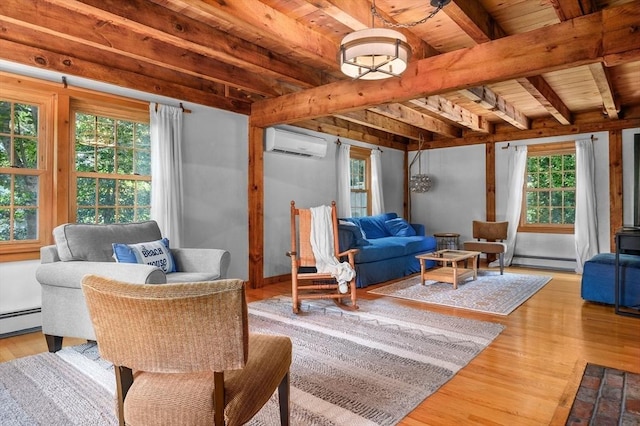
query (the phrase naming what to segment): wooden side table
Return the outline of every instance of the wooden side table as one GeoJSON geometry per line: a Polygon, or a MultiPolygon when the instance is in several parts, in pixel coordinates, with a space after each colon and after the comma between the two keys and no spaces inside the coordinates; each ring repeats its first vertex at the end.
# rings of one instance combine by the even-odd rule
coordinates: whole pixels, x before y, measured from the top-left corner
{"type": "Polygon", "coordinates": [[[458,246],[459,238],[460,234],[456,233],[434,233],[434,237],[436,238],[437,247],[436,250],[457,250],[458,246]]]}

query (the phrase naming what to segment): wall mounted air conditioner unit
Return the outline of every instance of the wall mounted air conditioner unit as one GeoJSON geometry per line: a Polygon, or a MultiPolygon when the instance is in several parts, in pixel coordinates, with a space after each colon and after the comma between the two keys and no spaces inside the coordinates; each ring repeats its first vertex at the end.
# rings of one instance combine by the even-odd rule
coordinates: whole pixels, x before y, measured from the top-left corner
{"type": "Polygon", "coordinates": [[[322,138],[272,127],[266,129],[265,134],[265,150],[269,152],[275,152],[306,157],[317,157],[321,158],[325,156],[327,151],[327,141],[322,138]]]}

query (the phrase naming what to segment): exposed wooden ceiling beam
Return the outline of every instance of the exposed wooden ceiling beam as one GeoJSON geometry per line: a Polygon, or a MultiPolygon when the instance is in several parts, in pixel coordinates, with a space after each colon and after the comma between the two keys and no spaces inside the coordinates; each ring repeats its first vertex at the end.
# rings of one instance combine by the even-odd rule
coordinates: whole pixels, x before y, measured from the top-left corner
{"type": "MultiPolygon", "coordinates": [[[[6,40],[0,39],[0,49],[3,59],[35,67],[83,77],[117,85],[177,99],[185,99],[191,102],[232,111],[243,114],[249,114],[250,110],[249,98],[244,102],[226,97],[224,85],[200,80],[200,87],[191,87],[155,77],[146,76],[138,72],[121,69],[114,69],[113,65],[96,63],[65,54],[61,54],[6,40]]],[[[146,70],[150,75],[166,75],[166,70],[147,65],[146,70]]],[[[184,83],[197,83],[197,78],[178,79],[184,83]]],[[[108,61],[118,62],[118,55],[111,54],[108,61]]],[[[7,27],[0,21],[0,27],[7,27]]]]}
{"type": "Polygon", "coordinates": [[[438,95],[433,95],[426,98],[421,98],[410,100],[409,103],[437,114],[472,130],[487,133],[491,132],[492,126],[488,121],[477,115],[461,107],[438,95]]]}
{"type": "Polygon", "coordinates": [[[595,0],[550,0],[560,21],[565,21],[577,17],[593,13],[598,10],[595,0]]]}
{"type": "MultiPolygon", "coordinates": [[[[472,0],[455,0],[452,6],[447,8],[447,12],[475,42],[482,43],[501,38],[507,35],[497,22],[492,18],[479,2],[472,0]]],[[[567,125],[570,120],[570,112],[568,108],[553,89],[549,85],[541,75],[528,78],[518,79],[518,83],[526,90],[560,122],[567,125]]],[[[524,114],[511,106],[514,116],[524,116],[524,114]]],[[[472,93],[466,93],[460,92],[473,100],[476,96],[472,93]]]]}
{"type": "MultiPolygon", "coordinates": [[[[57,4],[47,4],[47,7],[40,7],[35,3],[16,0],[0,1],[0,13],[4,27],[0,34],[0,38],[20,42],[25,42],[26,33],[34,33],[33,27],[41,27],[42,33],[25,44],[50,50],[50,39],[53,37],[65,40],[75,45],[74,55],[89,60],[99,60],[97,50],[102,51],[102,56],[119,55],[126,55],[135,62],[146,62],[152,65],[161,66],[180,72],[223,83],[233,82],[239,88],[269,96],[277,96],[292,91],[289,87],[274,82],[263,75],[249,72],[245,69],[209,59],[200,52],[194,52],[177,47],[168,41],[149,37],[140,29],[124,28],[120,26],[120,19],[113,16],[105,17],[100,10],[92,8],[93,12],[76,10],[57,4]]],[[[62,51],[70,51],[66,45],[62,51]]]]}
{"type": "Polygon", "coordinates": [[[640,37],[628,37],[629,29],[640,26],[640,1],[627,4],[539,29],[506,37],[490,42],[424,59],[411,63],[401,78],[381,81],[341,81],[273,99],[255,102],[252,106],[251,123],[259,127],[291,122],[370,107],[387,102],[404,102],[413,98],[432,95],[505,80],[536,75],[568,67],[600,62],[621,64],[640,60],[640,37]],[[422,78],[428,73],[430,78],[422,78]]]}
{"type": "Polygon", "coordinates": [[[460,137],[462,133],[460,129],[445,122],[434,118],[399,103],[387,104],[371,108],[372,111],[394,119],[428,131],[434,133],[447,137],[452,138],[460,137]]]}
{"type": "MultiPolygon", "coordinates": [[[[337,70],[336,58],[338,51],[338,47],[334,40],[330,39],[258,0],[227,0],[223,1],[209,0],[151,0],[173,10],[177,10],[211,23],[220,25],[221,29],[239,33],[246,33],[242,38],[269,41],[276,47],[283,39],[289,42],[288,50],[303,55],[317,63],[323,63],[326,70],[337,70]]],[[[283,55],[289,52],[278,52],[283,55]]]]}
{"type": "MultiPolygon", "coordinates": [[[[603,110],[610,119],[618,119],[619,108],[618,103],[615,98],[613,89],[608,72],[603,63],[595,63],[588,65],[602,98],[603,106],[603,110]]],[[[557,15],[561,21],[570,19],[597,11],[597,5],[594,0],[551,0],[557,15]]]]}
{"type": "Polygon", "coordinates": [[[603,110],[610,119],[619,119],[619,112],[620,108],[613,94],[613,88],[609,76],[608,69],[601,63],[589,64],[589,69],[595,81],[603,101],[603,110]]]}
{"type": "Polygon", "coordinates": [[[399,141],[392,134],[367,128],[363,126],[334,117],[323,117],[313,120],[308,120],[292,124],[295,126],[332,135],[361,141],[381,146],[402,150],[406,150],[407,143],[403,141],[399,141]]]}
{"type": "Polygon", "coordinates": [[[503,37],[507,35],[497,22],[490,16],[479,1],[475,0],[454,0],[442,10],[467,34],[477,43],[483,43],[503,37]]]}
{"type": "Polygon", "coordinates": [[[406,138],[418,140],[420,133],[423,133],[423,130],[414,126],[395,119],[391,119],[378,113],[367,110],[362,110],[336,115],[336,117],[358,124],[379,130],[388,132],[406,137],[406,138]]]}
{"type": "Polygon", "coordinates": [[[455,139],[432,140],[426,143],[426,149],[440,148],[511,141],[518,140],[571,135],[603,131],[612,131],[632,128],[640,126],[640,110],[630,111],[632,117],[615,120],[610,120],[598,112],[576,113],[572,125],[560,125],[554,118],[534,120],[530,130],[517,130],[510,126],[508,131],[503,131],[490,134],[481,134],[467,135],[463,138],[455,139]]]}
{"type": "Polygon", "coordinates": [[[250,72],[267,75],[303,88],[316,86],[323,83],[322,73],[315,69],[298,63],[229,34],[201,22],[152,3],[147,0],[128,0],[124,2],[120,0],[80,0],[83,2],[75,5],[74,9],[81,13],[99,17],[105,20],[116,22],[120,27],[149,35],[160,40],[165,40],[177,47],[199,53],[208,58],[218,60],[245,69],[250,72]],[[135,13],[143,10],[146,13],[135,13]]]}
{"type": "Polygon", "coordinates": [[[572,119],[571,116],[571,111],[559,97],[542,76],[530,76],[532,77],[521,78],[517,80],[519,84],[525,88],[546,110],[562,124],[570,124],[572,119]]]}
{"type": "Polygon", "coordinates": [[[487,87],[476,87],[459,92],[470,99],[478,105],[486,109],[516,127],[523,130],[529,128],[530,124],[529,119],[519,111],[509,102],[499,95],[487,87]]]}

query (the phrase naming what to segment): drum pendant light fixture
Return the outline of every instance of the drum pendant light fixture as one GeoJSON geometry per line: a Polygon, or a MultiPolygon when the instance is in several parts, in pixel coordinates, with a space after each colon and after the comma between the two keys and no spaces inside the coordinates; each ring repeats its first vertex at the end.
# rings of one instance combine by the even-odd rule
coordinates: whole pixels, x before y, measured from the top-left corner
{"type": "MultiPolygon", "coordinates": [[[[341,43],[338,55],[338,59],[341,71],[346,75],[354,79],[373,80],[384,79],[395,76],[399,76],[406,70],[411,54],[411,49],[405,36],[400,32],[387,28],[372,28],[374,27],[353,32],[344,37],[341,43]]],[[[407,24],[397,24],[386,19],[379,14],[375,6],[375,0],[372,4],[372,23],[376,16],[387,26],[394,27],[411,27],[425,22],[436,14],[445,5],[451,0],[431,0],[431,5],[437,9],[422,20],[407,24]]]]}
{"type": "Polygon", "coordinates": [[[384,79],[402,74],[406,69],[411,54],[411,50],[404,35],[392,29],[380,28],[370,28],[351,33],[343,38],[340,48],[339,59],[341,70],[344,74],[355,79],[372,80],[384,79]]]}

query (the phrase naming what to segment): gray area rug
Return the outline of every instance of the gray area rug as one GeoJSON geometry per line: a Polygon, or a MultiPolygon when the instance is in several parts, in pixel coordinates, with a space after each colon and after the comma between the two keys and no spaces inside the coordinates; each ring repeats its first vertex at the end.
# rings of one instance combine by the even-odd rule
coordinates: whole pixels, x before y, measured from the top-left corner
{"type": "MultiPolygon", "coordinates": [[[[291,369],[291,424],[299,425],[392,425],[398,422],[466,365],[500,334],[504,327],[499,324],[460,318],[399,306],[388,300],[361,301],[359,312],[347,312],[340,310],[330,301],[303,303],[301,315],[292,315],[290,298],[284,297],[250,303],[250,330],[257,332],[289,335],[293,342],[293,363],[291,369]]],[[[99,358],[95,345],[87,344],[65,348],[56,354],[44,353],[0,364],[0,425],[116,425],[112,365],[99,358]]],[[[279,425],[276,393],[273,398],[252,421],[251,425],[279,425]]]]}
{"type": "Polygon", "coordinates": [[[518,307],[550,281],[551,277],[547,276],[507,273],[501,275],[496,271],[479,271],[477,280],[467,280],[458,285],[458,289],[453,289],[453,284],[427,280],[422,286],[419,274],[398,282],[369,291],[369,293],[406,299],[433,304],[448,306],[501,315],[507,315],[518,307]]]}

